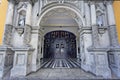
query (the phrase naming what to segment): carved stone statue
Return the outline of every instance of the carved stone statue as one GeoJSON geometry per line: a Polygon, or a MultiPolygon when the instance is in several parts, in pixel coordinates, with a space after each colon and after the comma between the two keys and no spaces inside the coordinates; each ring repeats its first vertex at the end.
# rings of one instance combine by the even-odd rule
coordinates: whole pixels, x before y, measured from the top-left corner
{"type": "Polygon", "coordinates": [[[103,26],[103,19],[102,15],[98,15],[100,16],[97,16],[97,22],[98,26],[103,26]]]}
{"type": "Polygon", "coordinates": [[[18,25],[21,26],[25,26],[25,17],[24,17],[20,19],[19,18],[18,25]]]}

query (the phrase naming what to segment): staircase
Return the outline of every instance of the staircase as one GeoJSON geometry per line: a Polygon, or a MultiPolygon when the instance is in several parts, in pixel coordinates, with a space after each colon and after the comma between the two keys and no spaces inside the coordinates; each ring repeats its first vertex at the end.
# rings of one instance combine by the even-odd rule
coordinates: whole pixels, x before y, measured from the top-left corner
{"type": "Polygon", "coordinates": [[[81,64],[80,66],[79,60],[78,62],[77,59],[73,59],[69,58],[70,59],[51,59],[44,61],[41,67],[42,68],[80,68],[81,64]]]}

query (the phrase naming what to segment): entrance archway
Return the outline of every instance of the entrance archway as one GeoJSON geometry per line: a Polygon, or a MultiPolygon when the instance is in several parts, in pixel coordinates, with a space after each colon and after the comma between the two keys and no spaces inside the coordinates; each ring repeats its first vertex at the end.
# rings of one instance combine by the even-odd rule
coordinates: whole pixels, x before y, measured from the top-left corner
{"type": "Polygon", "coordinates": [[[60,67],[64,68],[62,67],[69,68],[80,67],[80,63],[77,63],[77,56],[76,41],[76,37],[73,33],[66,31],[60,30],[56,30],[58,31],[47,32],[49,33],[45,34],[44,39],[44,50],[43,57],[44,63],[43,68],[62,68],[60,67]]]}
{"type": "Polygon", "coordinates": [[[61,4],[57,3],[50,3],[53,5],[49,5],[49,4],[45,6],[47,7],[44,7],[43,11],[42,11],[39,19],[37,25],[39,29],[41,26],[42,25],[40,25],[43,18],[46,14],[52,10],[53,10],[57,9],[55,10],[62,8],[72,11],[72,12],[76,14],[74,15],[71,14],[70,16],[72,16],[72,17],[77,23],[79,28],[81,28],[81,26],[85,26],[85,23],[80,10],[75,6],[70,4],[71,3],[65,3],[61,4]]]}
{"type": "MultiPolygon", "coordinates": [[[[76,60],[79,56],[78,50],[79,44],[79,38],[80,33],[78,31],[84,24],[83,18],[82,17],[79,11],[76,11],[79,9],[74,9],[72,5],[72,7],[62,4],[58,4],[60,5],[53,6],[47,9],[43,10],[42,14],[41,12],[41,17],[39,19],[38,24],[41,31],[42,29],[43,33],[44,31],[43,36],[45,36],[43,39],[44,41],[42,43],[45,41],[43,48],[42,52],[43,51],[44,51],[43,54],[43,59],[48,59],[46,58],[51,59],[49,58],[56,59],[61,59],[76,58],[76,60]],[[73,33],[75,38],[73,41],[74,45],[70,45],[73,43],[71,42],[69,46],[65,38],[56,38],[53,40],[51,39],[53,38],[51,38],[47,40],[45,35],[52,34],[53,31],[53,34],[64,32],[63,33],[67,32],[68,30],[69,34],[73,33]],[[75,48],[72,48],[73,47],[75,48]],[[62,53],[64,54],[61,54],[62,53]]],[[[62,61],[58,61],[56,62],[60,62],[62,61]]],[[[49,63],[51,64],[50,60],[49,63]]],[[[49,6],[50,5],[46,6],[49,7],[49,6]]],[[[70,41],[69,39],[68,41],[70,41]]]]}
{"type": "Polygon", "coordinates": [[[77,54],[76,53],[76,36],[72,33],[67,31],[63,31],[59,30],[61,31],[54,31],[47,33],[44,37],[44,55],[43,53],[44,58],[49,58],[60,59],[75,58],[76,58],[77,54]]]}

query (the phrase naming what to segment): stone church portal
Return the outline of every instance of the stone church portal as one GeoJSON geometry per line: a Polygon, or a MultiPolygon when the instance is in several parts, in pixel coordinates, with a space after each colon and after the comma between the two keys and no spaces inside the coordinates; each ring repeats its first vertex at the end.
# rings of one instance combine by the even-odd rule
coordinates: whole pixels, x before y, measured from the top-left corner
{"type": "Polygon", "coordinates": [[[120,48],[117,37],[116,30],[113,7],[112,4],[114,2],[105,0],[101,1],[95,0],[84,1],[77,0],[73,1],[69,0],[8,0],[9,4],[8,7],[8,11],[6,19],[5,28],[4,32],[3,43],[0,47],[0,78],[4,77],[9,71],[9,77],[25,76],[32,72],[37,72],[37,70],[45,68],[50,68],[54,70],[53,68],[63,68],[65,69],[70,68],[68,69],[75,68],[82,69],[87,72],[89,71],[97,76],[101,76],[105,78],[111,78],[111,74],[113,73],[117,76],[120,76],[120,57],[120,48]]]}

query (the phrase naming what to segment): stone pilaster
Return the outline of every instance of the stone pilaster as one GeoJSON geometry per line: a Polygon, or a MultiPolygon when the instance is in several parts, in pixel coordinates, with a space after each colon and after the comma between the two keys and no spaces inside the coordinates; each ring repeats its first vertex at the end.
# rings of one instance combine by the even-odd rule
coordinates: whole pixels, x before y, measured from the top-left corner
{"type": "Polygon", "coordinates": [[[91,18],[92,32],[92,42],[93,42],[91,47],[88,48],[89,53],[90,57],[89,59],[91,59],[90,64],[90,71],[96,75],[99,76],[103,76],[105,78],[111,78],[111,72],[109,68],[108,61],[107,53],[108,49],[106,48],[104,48],[100,47],[100,45],[98,33],[98,26],[96,24],[96,13],[95,4],[93,2],[90,4],[91,12],[91,18]]]}
{"type": "Polygon", "coordinates": [[[118,38],[116,28],[116,26],[115,23],[116,25],[115,20],[114,13],[112,3],[111,1],[106,3],[107,7],[108,19],[109,30],[110,40],[110,47],[111,45],[109,52],[109,62],[111,70],[115,73],[113,74],[116,74],[116,76],[120,77],[120,47],[118,42],[118,38]]]}
{"type": "Polygon", "coordinates": [[[11,35],[12,37],[11,33],[12,35],[13,22],[14,8],[14,1],[13,0],[9,0],[8,8],[6,20],[4,32],[3,43],[3,45],[10,45],[11,35]]]}
{"type": "Polygon", "coordinates": [[[32,2],[28,2],[27,5],[26,18],[25,32],[24,37],[24,43],[27,45],[29,45],[29,43],[31,39],[31,30],[32,30],[31,26],[31,22],[32,10],[32,2]]]}
{"type": "Polygon", "coordinates": [[[26,18],[26,25],[31,25],[31,21],[32,11],[32,2],[28,2],[27,5],[26,18]]]}
{"type": "Polygon", "coordinates": [[[87,27],[90,26],[90,8],[88,4],[89,3],[85,3],[85,13],[86,25],[87,27]]]}
{"type": "Polygon", "coordinates": [[[90,4],[91,14],[91,18],[92,32],[92,36],[93,42],[92,47],[96,47],[94,48],[99,47],[99,41],[98,32],[98,28],[96,24],[96,15],[95,4],[93,3],[90,4]]]}
{"type": "Polygon", "coordinates": [[[112,47],[118,47],[118,41],[117,37],[116,26],[114,14],[112,3],[113,2],[107,2],[107,8],[108,18],[108,22],[109,28],[110,38],[111,42],[110,42],[112,47]]]}

